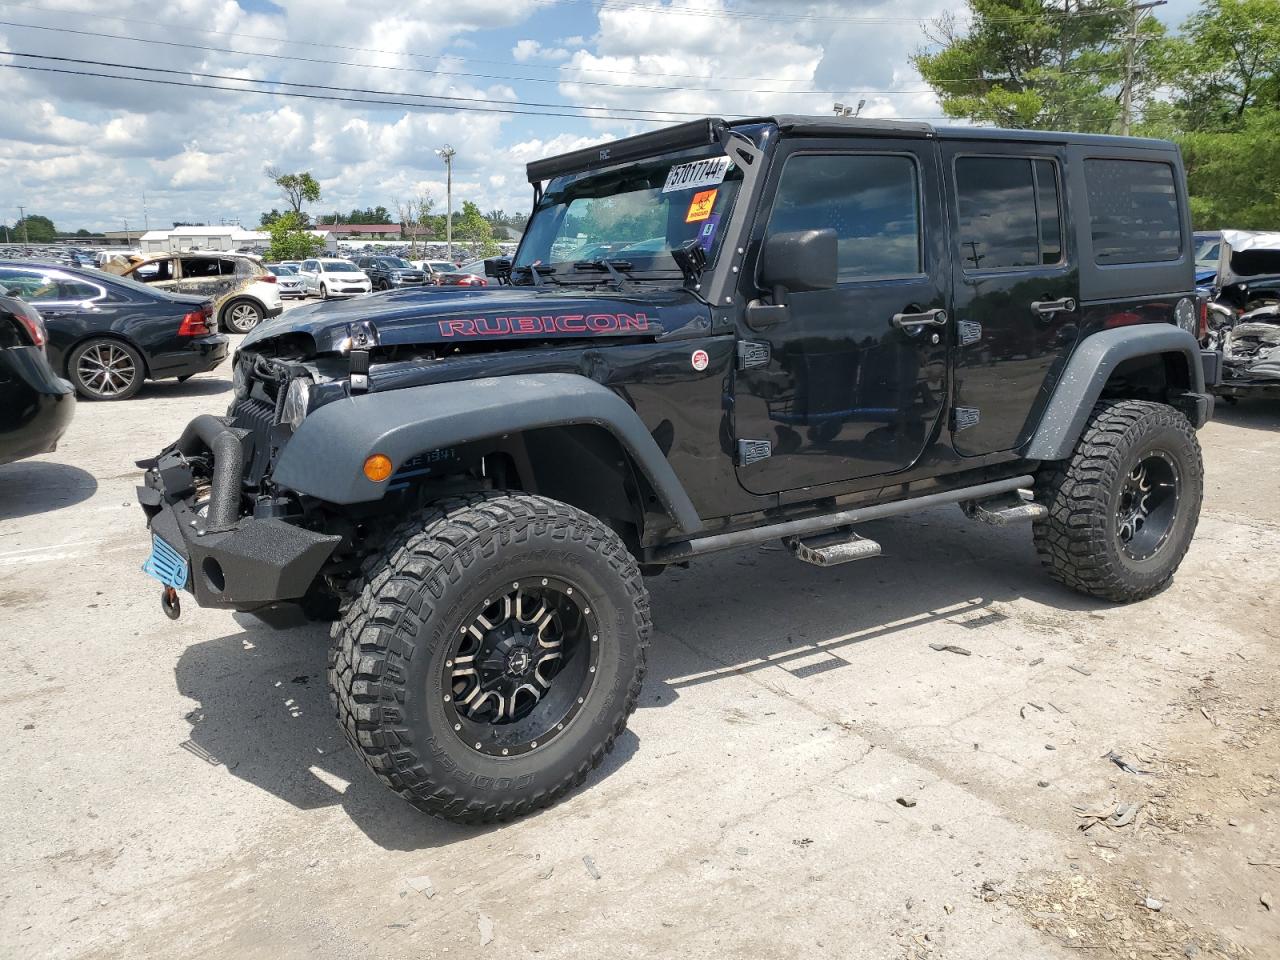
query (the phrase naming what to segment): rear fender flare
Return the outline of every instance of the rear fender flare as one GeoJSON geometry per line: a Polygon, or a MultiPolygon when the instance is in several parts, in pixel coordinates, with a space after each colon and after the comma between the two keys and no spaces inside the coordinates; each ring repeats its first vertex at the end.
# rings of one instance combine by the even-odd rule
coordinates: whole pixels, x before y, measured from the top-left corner
{"type": "Polygon", "coordinates": [[[1082,339],[1070,358],[1025,453],[1025,458],[1037,460],[1060,460],[1069,457],[1110,377],[1123,362],[1136,358],[1180,353],[1186,360],[1188,392],[1199,395],[1205,394],[1204,379],[1199,344],[1191,334],[1179,327],[1168,324],[1144,324],[1105,330],[1082,339]]]}
{"type": "Polygon", "coordinates": [[[374,454],[384,454],[397,467],[418,454],[534,429],[570,425],[595,425],[608,430],[618,441],[656,492],[664,509],[682,531],[693,534],[702,524],[690,499],[661,450],[634,410],[609,388],[581,375],[556,373],[508,376],[421,386],[336,400],[309,414],[282,451],[273,472],[274,482],[293,491],[340,505],[381,500],[388,484],[371,482],[363,473],[364,460],[374,454]]]}

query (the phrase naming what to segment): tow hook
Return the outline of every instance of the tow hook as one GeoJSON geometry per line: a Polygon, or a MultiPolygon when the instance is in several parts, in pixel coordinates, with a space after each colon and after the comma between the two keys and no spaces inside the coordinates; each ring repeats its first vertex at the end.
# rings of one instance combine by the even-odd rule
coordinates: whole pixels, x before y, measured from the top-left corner
{"type": "Polygon", "coordinates": [[[181,608],[179,596],[175,588],[171,586],[165,586],[162,591],[161,600],[162,609],[167,617],[172,620],[177,620],[181,614],[181,608]]]}

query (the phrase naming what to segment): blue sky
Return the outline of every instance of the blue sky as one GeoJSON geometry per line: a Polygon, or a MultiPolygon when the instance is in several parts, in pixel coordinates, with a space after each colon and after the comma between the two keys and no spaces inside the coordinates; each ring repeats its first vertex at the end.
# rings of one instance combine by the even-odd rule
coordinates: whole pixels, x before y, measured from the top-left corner
{"type": "MultiPolygon", "coordinates": [[[[453,197],[513,211],[527,209],[531,195],[522,170],[528,160],[657,126],[697,116],[828,111],[833,100],[868,100],[864,116],[937,117],[937,103],[909,65],[908,56],[924,42],[920,21],[955,6],[947,0],[804,2],[773,0],[407,0],[381,4],[338,0],[0,0],[0,62],[121,75],[136,70],[14,57],[17,52],[147,68],[150,79],[197,85],[247,86],[193,74],[308,84],[285,89],[313,95],[387,99],[353,90],[396,91],[415,108],[237,93],[23,70],[0,70],[10,107],[0,112],[0,221],[13,222],[18,204],[51,217],[60,228],[118,229],[168,225],[175,220],[257,222],[259,212],[281,203],[263,170],[312,170],[323,186],[318,212],[398,203],[424,193],[445,204],[444,168],[434,151],[448,142],[457,149],[453,197]],[[511,109],[581,114],[579,107],[596,107],[591,118],[452,111],[413,93],[494,110],[515,101],[549,105],[511,109]]],[[[1195,8],[1193,0],[1174,0],[1157,15],[1176,24],[1195,8]]]]}

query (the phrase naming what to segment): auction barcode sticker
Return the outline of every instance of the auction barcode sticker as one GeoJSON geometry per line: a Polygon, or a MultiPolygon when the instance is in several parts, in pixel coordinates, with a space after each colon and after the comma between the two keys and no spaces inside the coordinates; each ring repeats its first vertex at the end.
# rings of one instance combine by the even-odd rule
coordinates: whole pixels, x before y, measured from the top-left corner
{"type": "Polygon", "coordinates": [[[731,162],[728,156],[719,156],[671,167],[662,192],[664,193],[720,184],[724,180],[731,162]]]}

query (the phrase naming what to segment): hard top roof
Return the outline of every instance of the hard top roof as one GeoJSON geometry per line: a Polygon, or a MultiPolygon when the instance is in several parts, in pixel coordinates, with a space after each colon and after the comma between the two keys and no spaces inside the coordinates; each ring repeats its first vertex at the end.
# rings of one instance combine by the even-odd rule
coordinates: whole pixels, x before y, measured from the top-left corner
{"type": "Polygon", "coordinates": [[[952,125],[939,127],[926,122],[867,118],[779,114],[728,121],[721,118],[709,117],[609,142],[529,163],[526,167],[529,181],[536,184],[562,174],[617,165],[628,161],[714,143],[727,129],[773,124],[786,134],[800,136],[891,136],[907,138],[958,140],[975,140],[1078,144],[1110,149],[1117,148],[1176,149],[1169,142],[1155,139],[1096,134],[952,125]]]}

